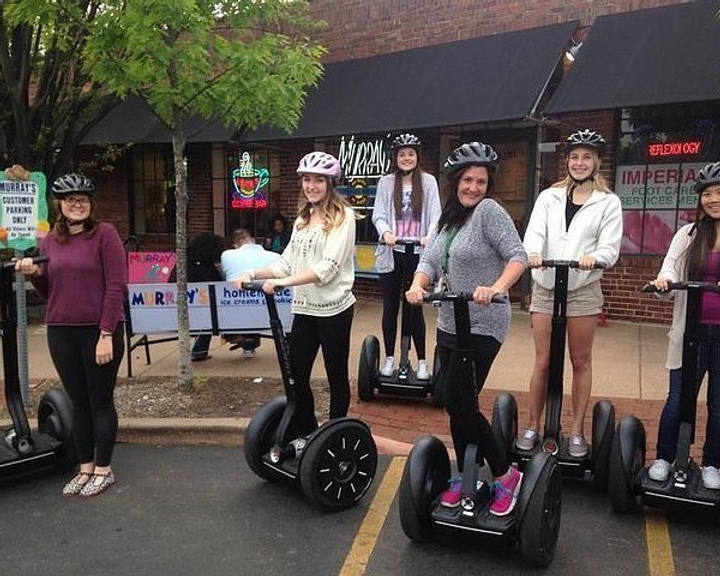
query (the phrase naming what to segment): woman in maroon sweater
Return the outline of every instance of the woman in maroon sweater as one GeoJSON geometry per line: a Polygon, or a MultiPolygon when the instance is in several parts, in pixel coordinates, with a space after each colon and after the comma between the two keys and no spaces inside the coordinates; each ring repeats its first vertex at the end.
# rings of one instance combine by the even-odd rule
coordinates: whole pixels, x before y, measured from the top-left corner
{"type": "Polygon", "coordinates": [[[125,255],[120,237],[112,224],[96,222],[92,216],[94,205],[94,186],[90,180],[77,174],[68,174],[56,180],[52,186],[59,216],[52,231],[40,244],[40,253],[48,257],[48,263],[36,265],[28,257],[17,262],[16,269],[29,277],[39,294],[47,300],[46,324],[49,350],[56,369],[73,402],[73,427],[74,441],[80,461],[80,471],[63,489],[63,495],[87,497],[100,494],[115,482],[111,462],[118,424],[113,395],[120,363],[124,353],[123,327],[124,317],[123,303],[127,288],[125,255]]]}

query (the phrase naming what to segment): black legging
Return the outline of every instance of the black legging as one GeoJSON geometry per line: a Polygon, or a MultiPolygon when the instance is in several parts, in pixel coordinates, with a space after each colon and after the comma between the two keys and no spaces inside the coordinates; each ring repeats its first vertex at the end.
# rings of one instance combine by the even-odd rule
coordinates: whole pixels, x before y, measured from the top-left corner
{"type": "MultiPolygon", "coordinates": [[[[394,267],[392,272],[380,274],[379,278],[383,300],[382,329],[386,356],[394,356],[397,331],[397,322],[400,303],[405,297],[403,291],[403,276],[405,269],[405,255],[393,249],[394,267]]],[[[410,331],[419,361],[426,359],[425,340],[425,322],[422,307],[412,306],[410,318],[410,331]]],[[[416,269],[419,261],[419,255],[414,255],[411,261],[409,274],[412,276],[416,269]]]]}
{"type": "Polygon", "coordinates": [[[320,317],[298,314],[294,316],[290,338],[290,360],[297,393],[297,401],[296,422],[300,435],[308,434],[315,430],[318,426],[314,408],[314,398],[310,384],[311,371],[319,349],[321,347],[330,390],[330,402],[329,415],[330,419],[346,416],[349,407],[350,397],[348,365],[350,346],[350,336],[354,310],[354,305],[335,316],[320,317]]]}
{"type": "Polygon", "coordinates": [[[474,379],[462,381],[456,378],[448,378],[452,351],[456,348],[456,336],[437,330],[438,349],[441,365],[440,377],[446,380],[445,397],[446,410],[450,417],[451,432],[459,471],[463,470],[465,451],[469,443],[478,446],[478,458],[480,462],[485,458],[495,478],[508,472],[508,463],[504,451],[499,449],[500,443],[494,436],[491,425],[479,410],[478,399],[479,392],[483,387],[493,362],[501,347],[501,343],[491,336],[471,335],[471,346],[475,354],[474,379]],[[467,410],[468,404],[472,404],[472,410],[467,410]]]}
{"type": "Polygon", "coordinates": [[[47,335],[50,354],[56,369],[71,399],[73,406],[73,429],[75,446],[81,463],[94,462],[98,467],[110,466],[117,433],[118,420],[113,397],[118,371],[124,352],[123,326],[119,324],[113,336],[113,361],[104,365],[97,365],[95,359],[95,351],[99,336],[99,326],[47,326],[47,335]]]}

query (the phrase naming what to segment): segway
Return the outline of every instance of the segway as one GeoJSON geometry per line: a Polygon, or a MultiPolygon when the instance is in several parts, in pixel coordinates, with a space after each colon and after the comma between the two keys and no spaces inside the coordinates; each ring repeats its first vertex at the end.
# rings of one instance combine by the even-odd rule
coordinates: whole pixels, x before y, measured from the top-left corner
{"type": "MultiPolygon", "coordinates": [[[[615,409],[612,403],[606,400],[599,401],[593,406],[592,422],[592,445],[588,445],[588,454],[583,457],[574,457],[569,454],[568,445],[569,439],[562,435],[561,418],[563,395],[563,382],[567,321],[568,276],[570,268],[580,268],[577,260],[543,260],[541,266],[555,269],[555,281],[547,396],[544,431],[533,449],[525,451],[513,446],[513,459],[522,469],[532,456],[539,452],[546,452],[556,457],[564,476],[575,477],[583,477],[590,473],[595,488],[604,493],[607,489],[610,453],[612,446],[615,423],[615,409]]],[[[603,269],[605,265],[595,264],[594,268],[603,269]]]]}
{"type": "Polygon", "coordinates": [[[398,296],[402,299],[401,319],[400,360],[398,368],[389,376],[382,375],[379,370],[380,354],[380,340],[374,335],[367,335],[363,342],[359,359],[358,380],[358,396],[361,401],[373,401],[376,389],[379,393],[417,397],[432,395],[434,404],[439,407],[444,406],[444,389],[439,377],[440,365],[436,346],[433,364],[433,372],[430,379],[424,380],[417,379],[417,373],[411,366],[409,357],[413,316],[417,311],[406,301],[404,294],[411,286],[413,274],[409,268],[416,247],[421,245],[418,238],[398,238],[396,244],[404,247],[405,265],[401,292],[398,296]]]}
{"type": "MultiPolygon", "coordinates": [[[[251,420],[244,437],[244,452],[247,463],[254,473],[265,480],[283,482],[301,490],[311,502],[323,510],[334,511],[346,509],[354,505],[366,494],[374,479],[377,465],[377,448],[368,426],[359,420],[344,417],[330,420],[305,437],[298,435],[295,419],[297,400],[297,392],[291,370],[289,346],[279,315],[274,295],[265,294],[271,329],[278,358],[286,396],[276,397],[262,407],[251,420]]],[[[243,282],[243,289],[262,292],[263,281],[243,282]]]]}
{"type": "MultiPolygon", "coordinates": [[[[617,428],[610,461],[609,496],[613,509],[620,513],[630,512],[636,507],[638,494],[643,504],[656,507],[690,509],[717,512],[720,508],[720,490],[709,490],[702,485],[702,469],[690,458],[690,449],[695,439],[697,399],[701,383],[698,374],[702,297],[704,291],[720,293],[720,287],[714,283],[696,282],[669,282],[669,290],[687,290],[686,321],[683,343],[682,368],[682,381],[680,401],[680,423],[675,464],[666,481],[654,481],[648,476],[649,467],[645,469],[646,435],[642,422],[636,416],[628,416],[621,421],[617,428]]],[[[653,283],[641,287],[642,292],[650,293],[661,292],[653,283]]]]}
{"type": "MultiPolygon", "coordinates": [[[[545,567],[552,562],[558,537],[561,515],[561,475],[556,461],[550,454],[542,452],[535,455],[527,462],[517,502],[512,512],[506,516],[498,517],[489,512],[491,497],[487,471],[477,465],[484,461],[476,445],[468,445],[465,452],[460,506],[455,508],[444,507],[441,503],[441,494],[448,486],[451,470],[447,448],[437,437],[424,436],[414,445],[405,466],[399,490],[399,512],[403,531],[413,541],[423,543],[429,541],[437,530],[458,530],[501,540],[510,544],[518,542],[522,559],[532,566],[545,567]]],[[[474,353],[470,346],[469,301],[473,299],[471,294],[446,292],[426,295],[425,300],[433,302],[449,301],[453,303],[459,349],[453,351],[447,369],[448,388],[474,379],[474,353]]],[[[512,428],[517,422],[517,406],[510,395],[502,395],[496,400],[492,423],[493,436],[508,454],[513,441],[512,428]]],[[[476,414],[477,398],[463,398],[463,409],[476,414]]],[[[495,297],[492,302],[507,302],[504,298],[495,297]]]]}
{"type": "MultiPolygon", "coordinates": [[[[17,313],[13,291],[13,283],[15,262],[4,262],[0,269],[0,304],[5,400],[11,419],[11,426],[4,430],[0,442],[0,474],[9,476],[37,468],[55,467],[63,471],[71,469],[77,462],[72,436],[73,409],[70,399],[62,389],[52,389],[45,393],[39,403],[37,411],[38,430],[31,430],[20,389],[17,338],[17,313]]],[[[46,261],[47,257],[35,257],[32,262],[39,263],[46,261]]]]}

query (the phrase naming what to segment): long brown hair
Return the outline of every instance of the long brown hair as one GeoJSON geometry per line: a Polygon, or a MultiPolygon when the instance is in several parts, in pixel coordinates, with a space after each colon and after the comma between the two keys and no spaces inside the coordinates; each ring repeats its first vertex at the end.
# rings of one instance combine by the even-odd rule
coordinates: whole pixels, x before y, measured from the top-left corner
{"type": "MultiPolygon", "coordinates": [[[[412,172],[411,181],[412,190],[411,193],[411,205],[414,218],[420,218],[423,202],[424,192],[422,184],[422,171],[418,165],[412,172]]],[[[402,188],[403,173],[397,168],[394,172],[395,176],[393,197],[396,219],[401,214],[403,193],[402,188]]]]}
{"type": "MultiPolygon", "coordinates": [[[[58,217],[53,227],[53,231],[57,238],[58,243],[64,244],[71,235],[69,229],[69,225],[67,220],[62,211],[61,204],[60,206],[61,200],[57,199],[52,200],[54,208],[58,215],[58,217]]],[[[89,196],[90,204],[90,214],[83,224],[84,231],[91,233],[94,233],[97,227],[97,222],[92,216],[95,205],[95,201],[93,196],[89,196]]]]}
{"type": "Polygon", "coordinates": [[[715,245],[717,239],[716,220],[707,216],[701,204],[701,195],[699,195],[698,200],[695,223],[690,233],[693,236],[691,242],[686,251],[685,268],[684,272],[687,280],[694,281],[703,281],[706,272],[708,255],[712,250],[715,245]]]}

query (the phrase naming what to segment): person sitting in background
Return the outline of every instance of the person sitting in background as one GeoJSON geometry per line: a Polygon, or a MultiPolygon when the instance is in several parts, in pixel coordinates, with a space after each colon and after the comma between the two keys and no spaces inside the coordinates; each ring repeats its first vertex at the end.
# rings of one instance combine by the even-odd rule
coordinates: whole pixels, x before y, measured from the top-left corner
{"type": "MultiPolygon", "coordinates": [[[[221,273],[226,281],[234,281],[238,279],[249,270],[268,267],[272,263],[281,258],[279,254],[266,250],[262,246],[255,243],[255,239],[247,229],[239,228],[232,233],[232,240],[233,248],[224,251],[221,256],[221,273]]],[[[245,334],[239,342],[231,346],[231,351],[242,346],[246,358],[254,357],[256,348],[260,346],[260,336],[256,334],[245,334]]]]}
{"type": "Polygon", "coordinates": [[[271,236],[265,239],[265,249],[280,254],[284,251],[290,239],[290,231],[288,227],[287,219],[281,214],[274,214],[271,220],[271,236]]]}
{"type": "MultiPolygon", "coordinates": [[[[213,282],[222,280],[220,269],[220,257],[226,246],[225,238],[211,233],[204,233],[194,238],[188,246],[187,257],[187,282],[213,282]]],[[[208,353],[213,334],[200,334],[196,339],[191,352],[191,361],[201,361],[213,357],[208,353]]],[[[174,269],[170,276],[169,281],[176,282],[174,269]]]]}

